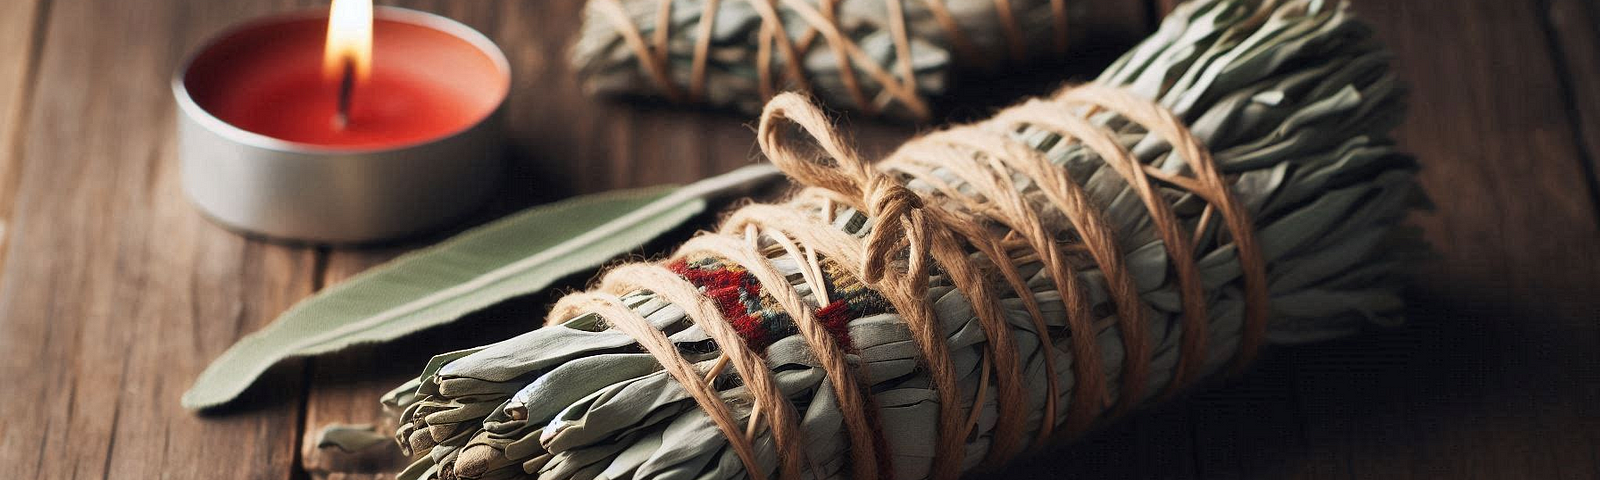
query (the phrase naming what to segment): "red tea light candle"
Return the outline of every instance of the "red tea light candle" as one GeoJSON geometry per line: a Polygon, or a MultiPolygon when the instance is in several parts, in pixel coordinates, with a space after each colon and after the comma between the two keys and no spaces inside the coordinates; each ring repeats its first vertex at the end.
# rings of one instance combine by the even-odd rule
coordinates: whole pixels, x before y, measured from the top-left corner
{"type": "Polygon", "coordinates": [[[179,136],[184,188],[193,202],[210,218],[233,229],[273,238],[324,243],[362,243],[396,238],[439,227],[469,212],[485,200],[502,170],[500,116],[510,84],[509,67],[503,53],[484,36],[460,23],[432,14],[391,7],[372,8],[370,0],[335,0],[331,16],[328,11],[294,13],[248,22],[224,32],[198,50],[174,77],[173,88],[179,107],[179,136]]]}

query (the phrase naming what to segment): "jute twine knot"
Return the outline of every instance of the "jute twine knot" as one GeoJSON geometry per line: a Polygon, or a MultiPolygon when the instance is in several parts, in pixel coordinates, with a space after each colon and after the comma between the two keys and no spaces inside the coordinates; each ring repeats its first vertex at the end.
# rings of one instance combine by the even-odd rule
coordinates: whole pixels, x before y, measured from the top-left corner
{"type": "Polygon", "coordinates": [[[922,198],[894,179],[873,168],[834,132],[827,118],[816,108],[797,96],[787,95],[776,98],[768,104],[758,126],[758,143],[769,160],[797,183],[811,187],[809,194],[841,201],[864,212],[879,222],[867,235],[865,261],[858,272],[860,278],[871,285],[883,279],[886,263],[895,256],[893,252],[908,248],[908,275],[915,277],[925,273],[925,248],[928,242],[922,198]],[[821,152],[809,151],[789,138],[786,122],[798,126],[814,139],[821,152]]]}
{"type": "MultiPolygon", "coordinates": [[[[1181,296],[1179,356],[1162,396],[1196,382],[1206,355],[1209,316],[1195,258],[1196,240],[1219,219],[1231,235],[1243,277],[1246,309],[1234,366],[1247,364],[1261,343],[1268,321],[1265,267],[1246,209],[1233,196],[1208,151],[1174,115],[1158,105],[1115,88],[1089,83],[1007,109],[985,122],[951,128],[912,140],[875,166],[863,161],[815,106],[797,94],[781,94],[768,103],[758,126],[759,145],[768,158],[805,188],[781,205],[755,204],[737,209],[715,233],[693,237],[668,260],[711,257],[746,269],[775,304],[790,316],[835,394],[849,443],[852,479],[892,478],[893,468],[863,368],[815,316],[830,300],[820,264],[824,260],[856,271],[863,282],[887,300],[910,333],[939,404],[932,478],[953,479],[961,474],[966,444],[979,427],[979,415],[992,400],[996,414],[984,463],[993,465],[1058,436],[1078,435],[1098,420],[1121,414],[1144,399],[1152,355],[1144,304],[1126,267],[1112,227],[1079,183],[1041,153],[1011,135],[1024,127],[1050,132],[1099,156],[1144,203],[1166,250],[1181,296]],[[934,268],[968,301],[986,338],[975,397],[962,398],[946,337],[927,297],[934,268]],[[1040,262],[1065,306],[1074,384],[1063,421],[1057,426],[1056,345],[1039,303],[1018,270],[1021,263],[1040,262]],[[1032,443],[1023,439],[1031,407],[1017,341],[1000,305],[1002,288],[1020,297],[1041,348],[1046,378],[1043,414],[1032,443]],[[1091,307],[1090,295],[1068,257],[1086,258],[1098,266],[1116,311],[1114,322],[1122,341],[1120,389],[1113,393],[1096,335],[1103,327],[1091,307]],[[1103,112],[1112,112],[1167,141],[1189,176],[1140,162],[1112,133],[1089,119],[1103,112]],[[1182,189],[1208,202],[1192,235],[1178,222],[1161,188],[1182,189]],[[874,221],[864,240],[832,226],[836,202],[858,209],[874,221]],[[766,253],[774,247],[798,262],[807,294],[802,294],[766,253]],[[1055,209],[1070,222],[1072,237],[1065,241],[1043,223],[1044,207],[1055,209]],[[1048,206],[1023,194],[1015,177],[1030,179],[1048,206]],[[940,199],[925,198],[901,182],[916,180],[940,199]],[[1010,231],[997,239],[993,227],[1010,231]],[[790,138],[797,128],[807,139],[790,138]]],[[[795,407],[781,394],[763,357],[749,347],[706,294],[682,276],[658,264],[626,264],[608,271],[597,290],[562,297],[546,321],[555,324],[590,311],[637,340],[687,392],[727,439],[753,479],[768,477],[752,443],[764,425],[776,448],[779,478],[796,480],[810,464],[795,407]],[[705,371],[687,360],[663,332],[623,302],[624,295],[645,290],[679,307],[718,345],[722,355],[705,371]],[[747,387],[751,408],[743,429],[712,382],[731,365],[747,387]]]]}

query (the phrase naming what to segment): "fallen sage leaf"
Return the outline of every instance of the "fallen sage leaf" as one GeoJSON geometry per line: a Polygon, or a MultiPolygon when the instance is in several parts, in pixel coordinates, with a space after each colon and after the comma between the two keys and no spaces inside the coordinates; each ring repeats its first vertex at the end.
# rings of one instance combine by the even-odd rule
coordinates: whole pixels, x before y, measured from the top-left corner
{"type": "Polygon", "coordinates": [[[187,409],[205,409],[234,400],[272,365],[284,359],[333,352],[353,345],[385,342],[424,329],[446,324],[467,314],[517,296],[539,291],[565,276],[595,268],[607,260],[637,248],[707,210],[711,199],[724,197],[760,185],[777,177],[775,169],[762,163],[681,187],[655,187],[588,195],[530,209],[465,232],[439,244],[401,256],[299,302],[266,327],[240,340],[203,371],[181,401],[187,409]]]}
{"type": "Polygon", "coordinates": [[[320,431],[315,442],[317,449],[336,448],[346,453],[354,453],[363,451],[388,441],[390,436],[378,433],[375,426],[368,424],[355,425],[339,424],[330,424],[320,431]]]}

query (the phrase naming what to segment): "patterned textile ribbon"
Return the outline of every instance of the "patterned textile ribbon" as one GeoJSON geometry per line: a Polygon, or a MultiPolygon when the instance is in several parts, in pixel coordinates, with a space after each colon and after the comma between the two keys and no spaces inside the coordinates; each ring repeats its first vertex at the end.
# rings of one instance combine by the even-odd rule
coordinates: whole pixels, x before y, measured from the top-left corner
{"type": "MultiPolygon", "coordinates": [[[[891,478],[890,453],[877,433],[876,406],[847,357],[848,339],[817,313],[831,303],[818,256],[848,269],[905,320],[940,405],[933,475],[950,480],[960,475],[965,440],[977,426],[979,406],[993,392],[999,413],[985,462],[1002,463],[1030,445],[1023,437],[1029,408],[1018,350],[999,305],[1001,288],[1029,292],[1005,243],[1026,245],[1061,293],[1070,332],[1093,332],[1089,294],[1065,259],[1070,254],[1087,254],[1105,275],[1108,293],[1115,303],[1124,354],[1118,399],[1113,405],[1100,349],[1090,334],[1070,336],[1074,384],[1064,422],[1055,426],[1058,392],[1054,347],[1043,348],[1048,392],[1034,446],[1057,434],[1076,435],[1101,418],[1120,414],[1143,398],[1152,355],[1143,306],[1110,227],[1079,184],[1042,154],[1008,135],[1023,125],[1049,131],[1094,153],[1128,183],[1144,204],[1166,248],[1182,299],[1180,356],[1163,396],[1194,383],[1207,349],[1207,300],[1195,262],[1193,236],[1180,225],[1156,183],[1185,190],[1208,202],[1198,230],[1219,219],[1231,233],[1242,270],[1246,307],[1235,367],[1249,363],[1263,340],[1269,314],[1265,266],[1246,208],[1233,196],[1209,153],[1180,120],[1160,106],[1115,88],[1089,83],[1006,109],[985,122],[949,128],[912,140],[874,167],[847,145],[819,109],[797,94],[780,94],[765,107],[758,129],[760,147],[772,162],[805,188],[783,205],[749,205],[734,211],[717,232],[689,240],[668,262],[713,257],[742,269],[790,319],[821,365],[837,397],[850,443],[852,479],[891,478]],[[950,353],[927,298],[929,277],[937,269],[969,300],[987,339],[980,384],[971,411],[964,411],[950,353]],[[1116,114],[1164,138],[1194,175],[1173,174],[1143,163],[1089,118],[1104,111],[1116,114]],[[1026,175],[1073,226],[1078,240],[1065,244],[1043,225],[1040,211],[1023,198],[1012,178],[1026,175]],[[758,238],[768,238],[800,264],[800,274],[813,297],[809,302],[759,247],[758,238]],[[831,226],[835,203],[847,205],[875,219],[864,239],[831,226]],[[964,214],[926,200],[901,183],[915,178],[963,204],[964,214]],[[957,193],[934,169],[959,177],[975,195],[957,193]],[[993,222],[1011,230],[1002,240],[986,227],[993,222]],[[803,141],[792,138],[797,129],[811,138],[803,141]],[[984,255],[970,256],[963,244],[984,255]]],[[[590,311],[637,340],[687,392],[725,435],[752,478],[767,478],[750,440],[766,425],[778,450],[779,478],[799,479],[805,456],[795,408],[780,392],[760,352],[729,322],[728,310],[684,274],[659,264],[626,264],[604,274],[598,290],[563,297],[547,319],[553,324],[590,311]],[[646,290],[680,307],[717,343],[723,355],[707,373],[699,370],[681,354],[667,336],[622,302],[620,295],[646,290]],[[753,412],[742,429],[711,383],[730,364],[748,388],[753,412]]],[[[1053,345],[1037,300],[1020,294],[1042,345],[1053,345]]]]}
{"type": "MultiPolygon", "coordinates": [[[[900,102],[919,118],[930,116],[929,104],[917,91],[903,0],[884,0],[896,59],[895,72],[887,71],[839,28],[837,13],[839,0],[790,0],[747,0],[762,19],[755,69],[763,98],[772,98],[778,91],[772,71],[773,49],[784,58],[785,73],[796,90],[807,91],[810,87],[801,65],[803,57],[820,36],[837,59],[842,85],[855,103],[868,115],[876,113],[878,105],[863,88],[857,74],[864,74],[881,86],[886,97],[900,102]],[[793,39],[787,32],[778,11],[779,5],[792,10],[806,25],[806,30],[793,39]]],[[[630,17],[621,0],[593,0],[599,11],[618,31],[649,77],[672,101],[691,101],[702,97],[706,83],[706,69],[717,10],[722,0],[705,0],[696,32],[687,94],[672,79],[668,54],[673,0],[659,0],[653,37],[648,40],[630,17]]],[[[943,0],[922,0],[934,20],[951,40],[953,49],[966,64],[991,65],[995,59],[980,53],[952,15],[943,0]]],[[[993,0],[1003,37],[1013,60],[1020,62],[1027,56],[1027,46],[1010,0],[993,0]]],[[[1056,54],[1064,54],[1068,46],[1068,16],[1065,0],[1050,0],[1052,19],[1052,44],[1056,54]]]]}

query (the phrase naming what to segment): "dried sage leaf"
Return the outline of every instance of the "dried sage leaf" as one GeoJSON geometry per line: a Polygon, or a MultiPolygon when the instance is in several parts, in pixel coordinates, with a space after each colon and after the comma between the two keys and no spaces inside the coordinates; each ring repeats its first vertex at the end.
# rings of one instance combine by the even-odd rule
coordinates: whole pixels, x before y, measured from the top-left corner
{"type": "Polygon", "coordinates": [[[289,357],[307,356],[336,351],[352,345],[384,342],[424,329],[446,324],[467,314],[517,296],[535,292],[568,275],[595,268],[607,260],[634,249],[707,210],[710,201],[776,179],[776,171],[770,165],[753,165],[683,187],[656,187],[588,195],[530,209],[465,232],[432,247],[406,254],[301,301],[265,328],[240,340],[203,371],[181,401],[190,410],[214,407],[235,399],[270,366],[289,357]]]}

